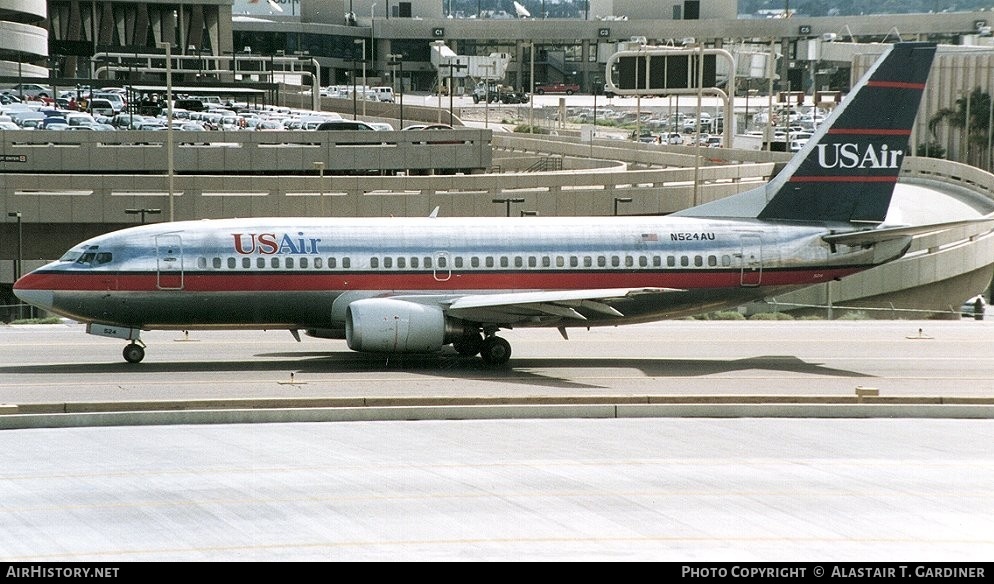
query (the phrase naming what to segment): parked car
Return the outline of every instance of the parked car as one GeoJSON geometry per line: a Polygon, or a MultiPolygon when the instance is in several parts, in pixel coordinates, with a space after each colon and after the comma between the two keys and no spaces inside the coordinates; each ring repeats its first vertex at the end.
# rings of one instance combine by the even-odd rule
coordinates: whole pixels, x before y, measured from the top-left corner
{"type": "Polygon", "coordinates": [[[87,110],[94,115],[113,116],[120,110],[116,110],[112,102],[103,98],[92,98],[87,103],[87,110]]]}
{"type": "Polygon", "coordinates": [[[547,93],[559,93],[569,95],[579,92],[580,89],[578,84],[559,82],[561,83],[553,83],[539,84],[535,86],[534,91],[536,94],[541,95],[547,93]]]}
{"type": "Polygon", "coordinates": [[[987,310],[988,304],[985,297],[981,294],[970,298],[963,303],[961,307],[961,317],[971,317],[981,321],[987,310]]]}
{"type": "Polygon", "coordinates": [[[373,127],[364,122],[356,120],[348,120],[342,119],[340,120],[330,120],[323,122],[316,127],[316,131],[342,130],[349,131],[363,130],[376,131],[373,127]]]}
{"type": "Polygon", "coordinates": [[[394,102],[394,94],[392,88],[388,86],[376,86],[369,89],[377,101],[392,103],[394,102]]]}
{"type": "Polygon", "coordinates": [[[51,87],[39,84],[29,83],[23,83],[13,86],[9,91],[11,94],[19,97],[23,95],[26,98],[43,98],[54,97],[54,93],[51,87]]]}

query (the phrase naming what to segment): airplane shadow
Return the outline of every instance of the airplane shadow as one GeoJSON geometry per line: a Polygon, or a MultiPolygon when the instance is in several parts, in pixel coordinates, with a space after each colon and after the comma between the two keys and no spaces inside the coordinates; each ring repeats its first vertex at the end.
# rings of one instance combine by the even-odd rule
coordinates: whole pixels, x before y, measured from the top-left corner
{"type": "Polygon", "coordinates": [[[306,380],[305,374],[326,374],[402,372],[439,378],[485,380],[517,384],[560,388],[595,389],[605,387],[595,383],[586,383],[570,379],[578,372],[601,368],[638,370],[647,378],[689,378],[751,370],[848,378],[873,377],[864,373],[827,367],[817,363],[808,363],[794,356],[759,356],[733,360],[609,358],[546,358],[512,359],[505,367],[490,367],[477,358],[469,358],[446,352],[430,355],[384,355],[332,351],[328,352],[284,352],[255,354],[258,360],[185,362],[148,362],[136,365],[126,363],[29,365],[0,367],[0,374],[125,375],[133,373],[152,374],[201,373],[205,375],[216,375],[228,372],[278,372],[284,375],[292,370],[299,380],[306,380]],[[550,370],[566,370],[561,376],[554,373],[550,370]]]}

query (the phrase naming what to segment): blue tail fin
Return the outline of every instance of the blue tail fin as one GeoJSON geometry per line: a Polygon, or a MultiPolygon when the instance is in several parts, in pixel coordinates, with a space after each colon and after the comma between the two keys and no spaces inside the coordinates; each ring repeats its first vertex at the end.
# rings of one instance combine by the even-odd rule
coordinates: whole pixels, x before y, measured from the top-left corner
{"type": "Polygon", "coordinates": [[[768,220],[813,222],[880,223],[885,219],[913,127],[936,48],[933,43],[899,43],[891,47],[855,86],[846,99],[819,128],[805,146],[770,183],[763,188],[679,213],[692,216],[752,216],[768,220]]]}

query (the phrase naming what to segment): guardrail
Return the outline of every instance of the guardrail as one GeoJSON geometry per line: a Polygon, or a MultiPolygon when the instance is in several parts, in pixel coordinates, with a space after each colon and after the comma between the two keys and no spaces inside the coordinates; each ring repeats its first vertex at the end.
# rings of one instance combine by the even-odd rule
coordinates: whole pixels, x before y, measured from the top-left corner
{"type": "MultiPolygon", "coordinates": [[[[322,163],[324,174],[430,173],[440,171],[484,172],[492,163],[491,130],[460,128],[450,130],[369,132],[365,131],[173,131],[174,173],[204,175],[317,174],[315,163],[322,163]]],[[[67,131],[36,130],[32,131],[5,131],[0,138],[0,173],[164,174],[168,167],[168,131],[73,132],[67,131]]]]}

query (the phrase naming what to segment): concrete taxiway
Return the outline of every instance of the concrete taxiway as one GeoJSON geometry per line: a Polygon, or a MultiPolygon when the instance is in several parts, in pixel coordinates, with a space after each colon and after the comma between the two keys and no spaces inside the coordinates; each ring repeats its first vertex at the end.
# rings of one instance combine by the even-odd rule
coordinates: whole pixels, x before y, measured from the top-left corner
{"type": "MultiPolygon", "coordinates": [[[[760,417],[492,419],[339,422],[225,423],[60,428],[44,427],[0,430],[0,551],[3,561],[446,560],[875,561],[986,561],[993,552],[994,420],[949,417],[778,418],[760,417]]],[[[671,322],[622,328],[572,331],[567,342],[554,331],[508,331],[515,354],[508,369],[492,370],[454,355],[388,359],[350,353],[341,342],[306,339],[299,345],[286,333],[150,333],[148,360],[137,367],[120,361],[121,343],[87,336],[75,325],[0,327],[0,404],[72,410],[95,404],[197,400],[374,398],[539,398],[558,403],[581,397],[764,396],[770,401],[795,396],[849,400],[857,387],[878,389],[880,398],[933,399],[980,410],[994,395],[994,357],[990,352],[991,321],[671,322]]],[[[845,407],[877,407],[870,401],[845,407]]]]}

